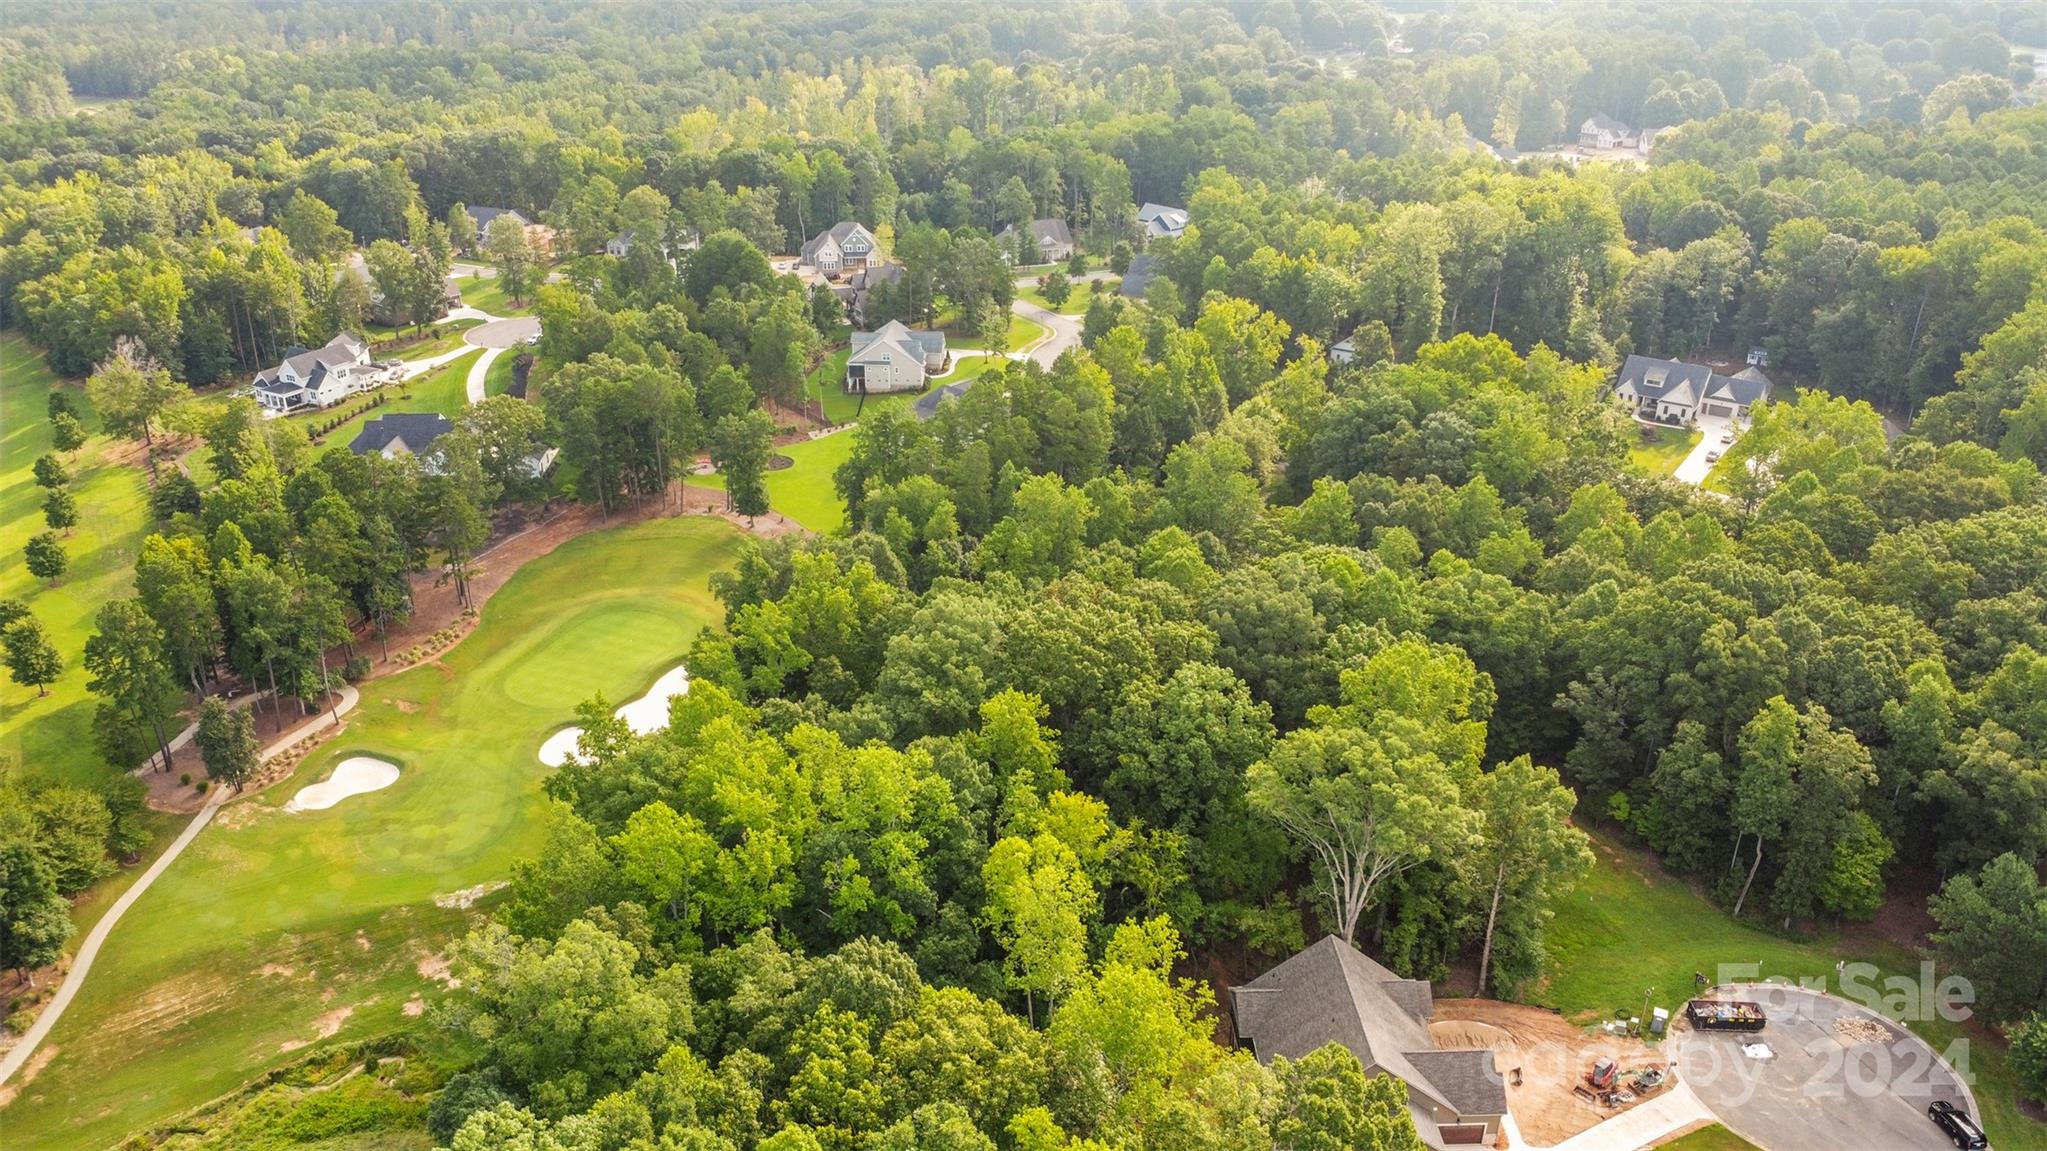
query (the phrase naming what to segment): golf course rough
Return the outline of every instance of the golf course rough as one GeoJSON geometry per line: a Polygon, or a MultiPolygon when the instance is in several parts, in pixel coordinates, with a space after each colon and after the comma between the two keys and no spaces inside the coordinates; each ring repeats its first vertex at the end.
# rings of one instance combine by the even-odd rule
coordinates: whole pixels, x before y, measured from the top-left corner
{"type": "MultiPolygon", "coordinates": [[[[689,677],[685,667],[679,665],[663,675],[639,698],[617,708],[614,713],[637,736],[663,730],[669,723],[669,702],[672,697],[688,693],[689,677]]],[[[574,758],[583,728],[572,725],[556,731],[543,742],[538,752],[539,761],[550,768],[561,767],[574,758]]]]}

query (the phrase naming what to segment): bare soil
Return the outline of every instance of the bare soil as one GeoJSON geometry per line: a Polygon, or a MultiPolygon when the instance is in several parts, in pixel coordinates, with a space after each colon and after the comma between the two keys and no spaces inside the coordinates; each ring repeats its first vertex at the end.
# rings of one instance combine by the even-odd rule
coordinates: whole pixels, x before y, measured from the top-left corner
{"type": "Polygon", "coordinates": [[[1664,1062],[1656,1049],[1636,1039],[1611,1036],[1577,1027],[1553,1012],[1529,1006],[1481,999],[1438,999],[1430,1031],[1440,1049],[1486,1048],[1492,1050],[1507,1084],[1509,1107],[1525,1140],[1534,1147],[1550,1147],[1627,1109],[1604,1107],[1576,1095],[1573,1090],[1598,1057],[1614,1058],[1622,1065],[1624,1082],[1634,1070],[1664,1062]]]}

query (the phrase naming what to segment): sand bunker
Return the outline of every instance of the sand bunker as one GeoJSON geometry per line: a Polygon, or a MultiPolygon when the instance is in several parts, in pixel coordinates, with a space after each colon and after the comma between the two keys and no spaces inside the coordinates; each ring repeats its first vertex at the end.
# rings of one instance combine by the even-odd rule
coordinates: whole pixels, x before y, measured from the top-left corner
{"type": "Polygon", "coordinates": [[[397,765],[371,757],[357,756],[345,760],[336,766],[328,779],[302,789],[283,807],[285,812],[300,812],[326,809],[351,796],[385,788],[397,780],[400,774],[397,765]]]}
{"type": "MultiPolygon", "coordinates": [[[[616,709],[614,715],[624,721],[635,735],[645,735],[665,729],[669,720],[669,701],[671,697],[688,693],[689,677],[685,667],[678,666],[659,678],[643,696],[616,709]]],[[[538,758],[545,766],[558,767],[574,759],[582,729],[574,725],[555,732],[539,747],[538,758]]]]}

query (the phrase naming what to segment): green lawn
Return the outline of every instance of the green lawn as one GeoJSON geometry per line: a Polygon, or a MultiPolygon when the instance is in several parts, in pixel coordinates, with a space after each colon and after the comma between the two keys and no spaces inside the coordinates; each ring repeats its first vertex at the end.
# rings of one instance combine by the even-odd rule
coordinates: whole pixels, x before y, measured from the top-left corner
{"type": "MultiPolygon", "coordinates": [[[[1920,958],[1866,931],[1824,932],[1808,937],[1784,937],[1730,917],[1681,880],[1664,873],[1649,855],[1595,836],[1597,863],[1585,882],[1559,903],[1547,939],[1551,962],[1546,977],[1528,996],[1531,1002],[1556,1009],[1579,1023],[1611,1018],[1616,1011],[1642,1012],[1645,989],[1653,988],[1650,1002],[1676,1011],[1693,993],[1695,971],[1714,979],[1721,964],[1756,964],[1761,978],[1822,979],[1833,988],[1837,960],[1872,962],[1886,974],[1918,976],[1920,958]]],[[[2004,1046],[1980,1030],[1938,1019],[1910,1022],[1910,1028],[1944,1054],[1955,1041],[1967,1038],[1968,1066],[1987,1132],[2000,1150],[2047,1149],[2047,1126],[2025,1118],[2018,1109],[2016,1084],[2005,1062],[2004,1046]]]]}
{"type": "MultiPolygon", "coordinates": [[[[388,385],[379,392],[388,397],[384,405],[368,409],[321,437],[319,444],[322,448],[345,448],[368,420],[392,413],[435,411],[454,419],[466,406],[466,381],[469,370],[481,349],[473,349],[422,375],[401,384],[388,385]]],[[[341,406],[344,410],[362,402],[367,397],[352,397],[341,406]]],[[[315,414],[309,420],[326,418],[315,414]]]]}
{"type": "Polygon", "coordinates": [[[657,520],[583,536],[523,568],[486,606],[480,628],[438,662],[369,684],[345,734],[309,759],[289,782],[229,806],[129,912],[50,1040],[58,1054],[5,1113],[6,1144],[15,1147],[96,1147],[209,1100],[294,1057],[281,1045],[317,1040],[323,1016],[345,1042],[412,1025],[402,1007],[414,993],[435,993],[418,966],[465,926],[469,913],[436,907],[432,897],[507,876],[513,861],[534,856],[541,836],[538,745],[591,692],[626,701],[680,660],[697,632],[720,617],[707,575],[731,563],[741,535],[719,520],[697,517],[657,520]],[[298,790],[353,754],[374,754],[399,763],[405,774],[387,790],[351,797],[328,811],[288,815],[278,809],[298,790]]]}
{"type": "MultiPolygon", "coordinates": [[[[768,473],[766,482],[772,511],[781,513],[805,528],[821,533],[833,532],[846,522],[846,510],[833,484],[833,471],[851,455],[854,432],[847,431],[775,449],[795,462],[791,467],[768,473]]],[[[689,484],[721,491],[725,488],[722,475],[714,474],[688,477],[689,484]]]]}
{"type": "MultiPolygon", "coordinates": [[[[1006,341],[1002,350],[1009,351],[1019,350],[1042,338],[1045,332],[1044,326],[1012,313],[1006,333],[1006,341]]],[[[990,347],[989,341],[980,337],[963,337],[955,338],[948,334],[948,344],[951,348],[977,350],[990,347]]]]}
{"type": "Polygon", "coordinates": [[[443,331],[442,335],[407,347],[391,356],[379,358],[392,358],[404,361],[425,359],[451,351],[463,345],[464,341],[462,333],[485,322],[472,318],[444,321],[438,325],[443,331]]]}
{"type": "Polygon", "coordinates": [[[847,423],[878,408],[908,403],[934,389],[977,377],[998,361],[1000,357],[977,355],[956,357],[954,370],[944,376],[931,379],[924,391],[868,395],[863,406],[858,395],[846,393],[843,386],[844,370],[847,353],[842,349],[812,373],[807,386],[807,394],[822,399],[826,417],[834,424],[847,423]]]}
{"type": "Polygon", "coordinates": [[[529,287],[525,296],[515,305],[502,287],[500,279],[495,276],[463,276],[456,279],[464,304],[499,317],[529,314],[531,310],[533,289],[529,287]]]}
{"type": "MultiPolygon", "coordinates": [[[[91,718],[96,705],[84,687],[89,678],[80,661],[95,615],[104,603],[130,593],[133,565],[148,526],[146,477],[140,469],[107,460],[113,441],[96,435],[67,461],[81,520],[63,541],[71,568],[52,587],[28,575],[21,557],[27,539],[47,529],[41,510],[46,491],[33,482],[32,463],[51,448],[46,406],[48,390],[58,384],[39,352],[17,333],[0,333],[0,597],[23,599],[64,657],[65,670],[46,698],[0,675],[0,755],[33,776],[89,785],[107,777],[111,769],[102,761],[91,739],[91,718]]],[[[96,427],[82,385],[65,382],[88,427],[96,427]]]]}
{"type": "Polygon", "coordinates": [[[1671,476],[1701,439],[1702,433],[1695,430],[1657,428],[1653,430],[1649,439],[1635,438],[1629,448],[1630,463],[1639,471],[1652,476],[1671,476]]]}
{"type": "Polygon", "coordinates": [[[523,349],[513,348],[498,356],[486,371],[485,380],[486,397],[507,394],[514,381],[514,366],[523,349]]]}
{"type": "Polygon", "coordinates": [[[1657,1145],[1663,1151],[1761,1151],[1755,1146],[1719,1124],[1713,1124],[1677,1138],[1657,1145]]]}
{"type": "Polygon", "coordinates": [[[1094,291],[1101,283],[1094,281],[1080,281],[1072,284],[1072,291],[1065,303],[1057,308],[1053,307],[1036,286],[1017,288],[1018,297],[1051,311],[1068,315],[1081,315],[1085,313],[1093,297],[1094,291]]]}

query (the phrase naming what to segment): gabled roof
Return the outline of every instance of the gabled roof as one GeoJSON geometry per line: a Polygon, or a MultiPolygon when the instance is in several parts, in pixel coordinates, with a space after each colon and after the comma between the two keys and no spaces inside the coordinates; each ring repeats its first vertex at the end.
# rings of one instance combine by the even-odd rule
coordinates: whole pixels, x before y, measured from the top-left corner
{"type": "MultiPolygon", "coordinates": [[[[1073,242],[1071,232],[1065,220],[1047,218],[1032,221],[1029,226],[1033,236],[1041,247],[1055,245],[1071,246],[1073,242]]],[[[1012,224],[997,237],[998,242],[1013,244],[1017,236],[1017,228],[1012,224]]]]}
{"type": "Polygon", "coordinates": [[[531,226],[531,222],[521,213],[513,209],[498,207],[486,207],[470,206],[466,209],[474,220],[480,233],[487,233],[491,222],[501,216],[511,217],[522,227],[531,226]]]}
{"type": "Polygon", "coordinates": [[[1237,1035],[1250,1039],[1261,1062],[1282,1056],[1296,1060],[1334,1041],[1349,1049],[1369,1071],[1382,1071],[1405,1081],[1411,1090],[1463,1115],[1492,1115],[1506,1112],[1505,1091],[1487,1050],[1437,1052],[1425,1022],[1434,1012],[1427,982],[1402,979],[1332,934],[1311,945],[1254,980],[1231,990],[1237,1035]]]}
{"type": "Polygon", "coordinates": [[[296,374],[309,379],[317,374],[324,375],[324,367],[355,363],[367,349],[367,345],[359,338],[349,333],[343,332],[321,348],[312,350],[288,349],[284,361],[296,374]]]}
{"type": "Polygon", "coordinates": [[[892,321],[873,332],[852,332],[848,363],[876,362],[882,353],[898,353],[919,364],[931,354],[943,354],[945,347],[944,332],[910,329],[899,321],[892,321]]]}
{"type": "Polygon", "coordinates": [[[1140,223],[1149,224],[1156,220],[1164,219],[1169,225],[1176,227],[1184,227],[1188,220],[1188,212],[1183,208],[1174,207],[1152,202],[1147,202],[1138,209],[1137,219],[1140,223]]]}
{"type": "Polygon", "coordinates": [[[821,247],[828,237],[842,249],[846,248],[849,240],[854,240],[856,245],[864,244],[871,253],[878,245],[879,241],[869,229],[855,221],[842,221],[807,241],[799,254],[807,261],[821,247]]]}
{"type": "Polygon", "coordinates": [[[453,429],[453,424],[447,417],[435,412],[394,413],[367,421],[360,432],[349,443],[349,450],[358,456],[383,451],[395,441],[402,440],[405,447],[415,454],[421,452],[435,440],[453,429]]]}
{"type": "Polygon", "coordinates": [[[1118,293],[1127,297],[1142,298],[1151,279],[1156,274],[1156,257],[1147,254],[1134,257],[1124,275],[1118,293]]]}
{"type": "Polygon", "coordinates": [[[1773,383],[1756,367],[1750,366],[1731,376],[1718,374],[1707,366],[1632,354],[1625,362],[1616,382],[1616,391],[1637,398],[1693,407],[1707,399],[1749,406],[1768,400],[1773,383]]]}
{"type": "Polygon", "coordinates": [[[1595,113],[1581,124],[1580,132],[1595,131],[1603,131],[1619,134],[1631,133],[1629,126],[1604,113],[1595,113]]]}

